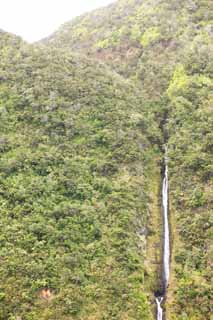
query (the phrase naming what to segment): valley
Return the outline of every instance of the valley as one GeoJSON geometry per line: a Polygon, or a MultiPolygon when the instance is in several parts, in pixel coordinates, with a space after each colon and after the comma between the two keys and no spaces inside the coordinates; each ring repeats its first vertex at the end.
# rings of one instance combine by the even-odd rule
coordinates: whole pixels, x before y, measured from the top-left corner
{"type": "Polygon", "coordinates": [[[212,253],[213,165],[212,160],[213,142],[213,119],[212,114],[213,90],[212,4],[207,0],[162,0],[119,0],[107,7],[90,12],[62,25],[54,34],[34,44],[28,44],[20,38],[5,31],[0,31],[0,257],[0,320],[186,320],[210,320],[212,295],[212,253]]]}

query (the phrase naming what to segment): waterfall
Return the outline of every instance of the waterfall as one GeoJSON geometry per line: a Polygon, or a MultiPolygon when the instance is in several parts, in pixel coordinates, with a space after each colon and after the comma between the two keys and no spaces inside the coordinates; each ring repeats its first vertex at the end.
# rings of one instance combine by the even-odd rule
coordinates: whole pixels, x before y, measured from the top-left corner
{"type": "Polygon", "coordinates": [[[158,297],[160,298],[156,298],[157,308],[157,320],[162,320],[163,318],[163,310],[161,306],[162,300],[163,302],[163,297],[158,297]]]}
{"type": "Polygon", "coordinates": [[[163,200],[162,198],[163,203],[163,207],[164,225],[164,240],[163,259],[163,267],[164,279],[164,283],[165,291],[168,285],[170,269],[170,243],[169,226],[168,207],[168,171],[167,162],[165,166],[165,171],[163,183],[162,194],[163,200]]]}
{"type": "MultiPolygon", "coordinates": [[[[161,306],[162,301],[163,302],[167,287],[168,287],[170,270],[170,243],[169,224],[169,220],[168,199],[168,172],[167,159],[165,156],[165,166],[163,183],[162,188],[162,196],[163,212],[164,228],[164,232],[163,253],[163,284],[164,292],[162,296],[156,298],[157,308],[157,320],[162,320],[163,318],[163,310],[161,306]]],[[[167,153],[167,150],[165,150],[165,153],[167,153]]]]}

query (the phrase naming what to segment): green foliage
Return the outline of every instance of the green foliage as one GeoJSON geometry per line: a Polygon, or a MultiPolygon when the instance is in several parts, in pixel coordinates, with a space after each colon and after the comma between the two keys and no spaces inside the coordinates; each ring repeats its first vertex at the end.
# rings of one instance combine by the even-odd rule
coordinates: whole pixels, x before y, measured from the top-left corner
{"type": "Polygon", "coordinates": [[[184,69],[183,65],[178,65],[175,70],[174,73],[174,74],[168,89],[167,92],[167,93],[171,100],[172,98],[177,96],[177,97],[182,95],[183,92],[186,91],[187,87],[189,84],[189,79],[184,69]]]}
{"type": "MultiPolygon", "coordinates": [[[[211,232],[212,196],[212,133],[213,129],[212,116],[212,61],[211,57],[213,53],[211,42],[212,14],[208,1],[194,1],[190,2],[186,0],[159,1],[155,0],[147,1],[134,0],[132,1],[120,1],[103,10],[98,10],[68,24],[61,28],[58,33],[50,37],[50,44],[60,43],[65,48],[71,47],[100,59],[125,77],[133,79],[141,88],[144,99],[152,117],[164,132],[165,143],[168,139],[169,153],[170,191],[171,213],[172,220],[177,224],[172,233],[174,237],[173,252],[176,262],[172,276],[176,281],[170,287],[169,294],[175,302],[170,306],[170,300],[167,306],[168,318],[202,320],[210,319],[210,310],[206,307],[210,302],[209,288],[205,287],[208,282],[208,259],[211,247],[209,241],[211,232]],[[75,29],[87,20],[87,36],[82,43],[80,38],[74,42],[72,36],[75,29]],[[104,46],[103,50],[96,51],[95,43],[100,43],[106,39],[110,39],[110,45],[104,46]],[[189,275],[199,273],[200,285],[192,281],[189,275]],[[115,33],[117,38],[114,44],[112,40],[115,33]],[[125,26],[125,32],[119,31],[125,26]],[[65,38],[61,36],[67,31],[65,38]],[[198,293],[200,289],[200,298],[198,293]]],[[[162,139],[153,134],[151,138],[152,142],[161,145],[162,139]]]]}
{"type": "Polygon", "coordinates": [[[18,38],[3,32],[0,33],[0,154],[0,206],[1,210],[0,237],[1,274],[0,295],[0,319],[42,319],[46,320],[97,319],[153,319],[155,315],[150,302],[154,302],[153,293],[156,284],[149,284],[160,275],[149,275],[149,270],[155,270],[146,261],[157,264],[156,257],[146,256],[153,253],[153,249],[147,251],[151,233],[155,232],[156,236],[150,243],[160,247],[159,231],[154,230],[150,222],[157,217],[157,204],[153,205],[153,187],[159,184],[159,176],[153,172],[159,171],[162,161],[162,143],[168,143],[170,191],[170,211],[172,225],[173,245],[173,256],[172,281],[168,291],[167,312],[170,319],[210,320],[211,286],[211,274],[209,258],[212,252],[210,240],[212,233],[212,143],[213,139],[212,106],[212,75],[211,12],[208,1],[168,0],[163,1],[121,0],[107,7],[84,15],[64,25],[54,34],[40,44],[31,46],[24,43],[18,38]],[[46,289],[50,289],[50,297],[44,298],[41,292],[46,289]]]}
{"type": "Polygon", "coordinates": [[[110,45],[110,40],[108,39],[104,39],[106,40],[103,40],[97,43],[97,47],[101,49],[107,49],[110,45]]]}
{"type": "Polygon", "coordinates": [[[1,276],[0,293],[0,319],[71,319],[141,319],[142,314],[146,320],[152,318],[149,304],[144,287],[144,244],[139,234],[139,229],[146,225],[148,214],[149,175],[159,151],[151,145],[152,136],[160,133],[136,86],[117,75],[101,64],[69,53],[63,50],[43,49],[18,42],[19,46],[5,50],[12,40],[10,35],[3,33],[0,39],[0,74],[5,74],[6,78],[1,81],[0,107],[1,125],[0,193],[1,221],[0,225],[1,259],[0,272],[1,276]],[[47,288],[51,294],[46,299],[41,293],[47,288]],[[15,61],[11,64],[11,52],[15,61]]]}
{"type": "Polygon", "coordinates": [[[159,39],[160,37],[160,33],[158,28],[156,27],[152,27],[148,29],[147,29],[142,36],[140,41],[143,47],[146,47],[153,43],[155,41],[159,39]]]}
{"type": "MultiPolygon", "coordinates": [[[[188,318],[189,319],[210,319],[211,315],[210,305],[211,289],[210,284],[211,272],[209,268],[209,260],[212,250],[211,244],[212,232],[212,148],[209,144],[209,140],[213,128],[213,124],[210,106],[212,102],[211,91],[212,88],[211,59],[203,59],[202,68],[199,64],[190,62],[187,50],[187,64],[178,67],[175,72],[167,92],[170,99],[169,119],[167,128],[169,137],[170,179],[170,186],[171,198],[173,202],[172,206],[176,216],[179,238],[182,244],[181,248],[175,245],[176,274],[175,275],[177,284],[173,292],[175,302],[175,314],[183,314],[176,319],[188,318]]],[[[203,50],[202,46],[198,49],[193,42],[192,46],[198,55],[203,50]]],[[[190,47],[190,58],[194,62],[195,55],[190,47]]],[[[209,41],[208,52],[212,52],[212,47],[209,41]]]]}

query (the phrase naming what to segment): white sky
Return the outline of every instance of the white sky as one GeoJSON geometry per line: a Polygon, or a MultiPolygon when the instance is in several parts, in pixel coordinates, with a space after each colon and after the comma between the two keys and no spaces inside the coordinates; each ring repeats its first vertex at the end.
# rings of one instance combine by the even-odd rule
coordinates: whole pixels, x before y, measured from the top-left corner
{"type": "Polygon", "coordinates": [[[83,13],[108,4],[113,2],[116,0],[0,0],[0,29],[19,35],[24,39],[30,42],[36,41],[49,35],[56,30],[60,25],[83,13]]]}

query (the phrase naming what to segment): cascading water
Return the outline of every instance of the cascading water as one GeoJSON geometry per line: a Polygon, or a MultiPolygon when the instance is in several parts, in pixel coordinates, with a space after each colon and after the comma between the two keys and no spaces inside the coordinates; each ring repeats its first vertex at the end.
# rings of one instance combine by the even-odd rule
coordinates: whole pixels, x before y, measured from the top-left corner
{"type": "Polygon", "coordinates": [[[170,243],[169,226],[168,207],[168,171],[167,160],[166,162],[165,169],[165,173],[163,183],[162,195],[163,199],[163,204],[164,224],[164,242],[163,261],[164,283],[165,290],[167,288],[169,279],[170,269],[170,243]]]}
{"type": "Polygon", "coordinates": [[[157,320],[162,320],[163,318],[163,310],[161,306],[162,301],[163,303],[165,293],[168,285],[169,280],[170,268],[170,241],[169,226],[169,222],[168,201],[168,173],[167,158],[165,158],[165,167],[163,183],[162,190],[163,215],[164,221],[164,235],[163,256],[163,279],[164,295],[156,298],[157,308],[157,320]]]}
{"type": "Polygon", "coordinates": [[[156,298],[157,308],[157,320],[162,320],[163,318],[163,310],[161,306],[162,300],[163,302],[163,297],[158,297],[160,298],[156,298]]]}

